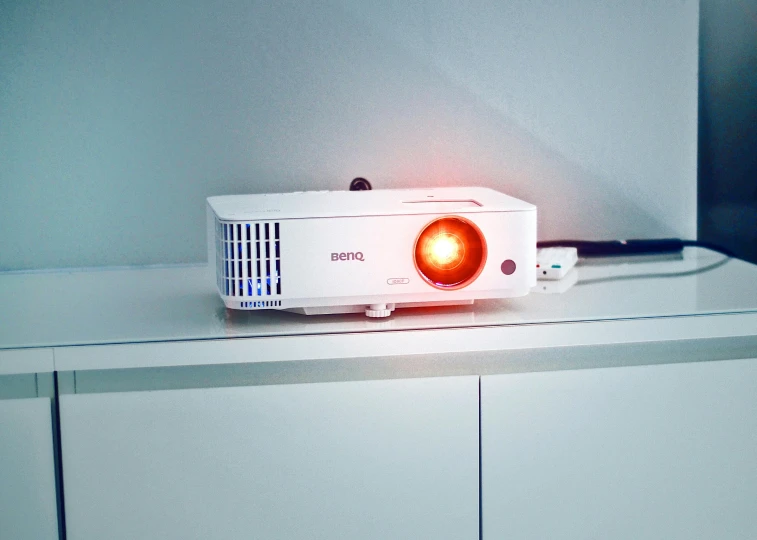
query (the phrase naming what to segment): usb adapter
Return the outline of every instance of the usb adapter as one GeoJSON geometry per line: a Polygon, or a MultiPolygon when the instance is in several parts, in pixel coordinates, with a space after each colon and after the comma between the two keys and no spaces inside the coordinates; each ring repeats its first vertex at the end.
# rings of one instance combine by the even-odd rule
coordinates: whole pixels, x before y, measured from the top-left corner
{"type": "Polygon", "coordinates": [[[538,280],[560,280],[574,267],[578,259],[576,247],[549,247],[537,249],[536,264],[536,272],[538,280]]]}

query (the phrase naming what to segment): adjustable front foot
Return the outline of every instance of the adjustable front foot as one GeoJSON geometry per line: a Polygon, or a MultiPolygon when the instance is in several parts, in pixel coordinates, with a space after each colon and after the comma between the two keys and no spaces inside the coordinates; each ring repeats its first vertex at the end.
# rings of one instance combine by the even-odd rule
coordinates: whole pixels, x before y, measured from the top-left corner
{"type": "Polygon", "coordinates": [[[382,318],[387,317],[391,314],[394,309],[394,304],[372,304],[367,306],[365,310],[366,317],[377,318],[382,318]]]}

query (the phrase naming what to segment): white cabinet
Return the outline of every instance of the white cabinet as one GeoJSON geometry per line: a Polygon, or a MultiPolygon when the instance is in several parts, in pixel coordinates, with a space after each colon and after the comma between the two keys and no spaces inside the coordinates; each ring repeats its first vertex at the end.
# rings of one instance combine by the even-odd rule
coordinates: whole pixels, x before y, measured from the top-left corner
{"type": "Polygon", "coordinates": [[[477,539],[479,531],[478,377],[437,378],[69,395],[60,397],[64,481],[68,539],[201,538],[330,539],[341,538],[380,539],[392,538],[477,539]]]}
{"type": "Polygon", "coordinates": [[[757,360],[728,361],[490,376],[481,377],[483,539],[557,539],[738,539],[757,538],[757,360]]]}
{"type": "Polygon", "coordinates": [[[51,402],[49,398],[18,399],[0,400],[0,538],[19,540],[52,540],[58,538],[58,528],[51,413],[51,402]]]}

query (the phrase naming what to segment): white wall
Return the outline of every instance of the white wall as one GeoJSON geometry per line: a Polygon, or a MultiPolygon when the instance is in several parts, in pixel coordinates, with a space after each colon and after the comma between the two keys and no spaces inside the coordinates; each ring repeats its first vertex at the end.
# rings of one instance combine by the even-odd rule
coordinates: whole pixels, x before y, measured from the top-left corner
{"type": "Polygon", "coordinates": [[[519,196],[540,206],[539,237],[617,238],[672,235],[692,238],[696,235],[697,0],[676,0],[455,2],[450,0],[281,2],[142,0],[52,0],[0,4],[0,270],[57,267],[189,262],[205,259],[204,198],[212,194],[344,188],[354,176],[366,176],[378,187],[483,184],[519,196]]]}

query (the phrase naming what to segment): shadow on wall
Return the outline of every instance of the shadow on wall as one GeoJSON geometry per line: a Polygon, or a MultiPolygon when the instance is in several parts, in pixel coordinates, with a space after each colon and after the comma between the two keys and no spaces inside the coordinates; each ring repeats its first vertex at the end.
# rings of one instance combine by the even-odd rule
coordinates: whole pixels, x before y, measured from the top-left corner
{"type": "Polygon", "coordinates": [[[501,44],[496,20],[517,27],[550,13],[551,1],[522,3],[519,14],[499,12],[464,19],[454,6],[387,4],[374,14],[337,1],[325,4],[175,1],[121,3],[82,1],[5,4],[0,9],[0,147],[5,154],[0,162],[0,270],[192,262],[206,259],[204,197],[221,194],[345,188],[353,176],[366,176],[377,188],[477,184],[499,189],[539,205],[539,237],[611,238],[692,235],[694,197],[687,163],[694,164],[695,137],[686,133],[689,100],[695,105],[696,54],[686,46],[697,4],[686,0],[665,17],[640,12],[634,1],[605,13],[587,0],[553,15],[544,28],[508,38],[524,43],[518,51],[501,44]],[[427,28],[409,41],[392,29],[397,21],[427,28]],[[637,47],[639,31],[671,40],[660,55],[660,43],[637,47]],[[588,24],[578,34],[572,24],[588,24]],[[605,23],[619,26],[609,35],[605,23]]]}
{"type": "Polygon", "coordinates": [[[757,263],[757,0],[703,0],[701,15],[700,89],[699,235],[702,240],[722,245],[743,258],[757,263]]]}

